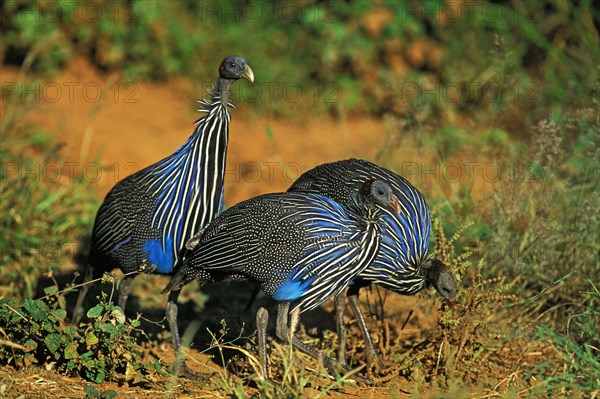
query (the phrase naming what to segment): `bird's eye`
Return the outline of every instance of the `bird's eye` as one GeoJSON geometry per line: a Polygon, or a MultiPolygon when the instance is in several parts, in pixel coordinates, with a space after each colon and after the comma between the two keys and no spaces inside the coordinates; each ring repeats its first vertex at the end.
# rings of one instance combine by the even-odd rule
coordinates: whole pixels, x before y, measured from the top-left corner
{"type": "Polygon", "coordinates": [[[230,65],[231,67],[235,67],[237,65],[235,63],[231,63],[230,65]]]}

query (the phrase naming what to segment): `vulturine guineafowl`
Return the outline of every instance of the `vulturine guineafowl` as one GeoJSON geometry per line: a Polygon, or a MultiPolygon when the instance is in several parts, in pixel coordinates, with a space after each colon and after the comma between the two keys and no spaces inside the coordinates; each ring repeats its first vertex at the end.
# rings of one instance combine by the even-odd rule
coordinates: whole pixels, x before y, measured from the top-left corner
{"type": "MultiPolygon", "coordinates": [[[[233,83],[240,78],[245,78],[252,82],[255,76],[243,57],[231,56],[224,59],[219,67],[219,79],[210,97],[202,101],[201,111],[205,113],[196,123],[196,128],[187,141],[172,154],[118,182],[107,195],[97,213],[93,229],[91,247],[87,260],[84,282],[100,277],[104,272],[119,268],[126,274],[121,282],[118,295],[118,304],[124,311],[133,280],[140,271],[169,275],[174,272],[181,257],[181,251],[187,241],[210,222],[223,210],[223,185],[225,170],[230,118],[230,90],[233,83]]],[[[174,291],[168,298],[167,315],[176,351],[181,347],[177,324],[177,300],[179,291],[174,291]]],[[[73,315],[74,321],[90,285],[84,283],[78,296],[73,315]]]]}
{"type": "MultiPolygon", "coordinates": [[[[313,309],[328,299],[342,292],[376,257],[380,247],[382,208],[389,212],[399,212],[399,203],[388,184],[378,180],[369,180],[353,192],[346,207],[320,194],[290,193],[266,194],[237,204],[223,213],[192,241],[195,246],[187,255],[182,266],[173,277],[164,292],[177,290],[196,278],[202,283],[235,276],[243,276],[259,285],[265,293],[278,302],[277,336],[310,356],[321,359],[330,370],[334,370],[334,362],[293,336],[293,332],[299,321],[299,313],[313,309]]],[[[262,307],[257,316],[261,362],[266,377],[267,373],[265,342],[268,315],[262,307]]]]}
{"type": "MultiPolygon", "coordinates": [[[[392,212],[382,207],[382,239],[380,251],[374,262],[360,273],[349,286],[347,296],[365,340],[367,364],[372,364],[375,360],[381,368],[382,364],[374,347],[359,305],[358,297],[360,289],[373,283],[395,292],[405,295],[412,295],[431,285],[445,298],[451,298],[455,296],[458,285],[456,278],[448,266],[443,263],[428,256],[431,222],[430,210],[426,201],[422,194],[404,178],[386,169],[364,160],[350,159],[317,166],[301,175],[287,191],[292,192],[317,193],[326,196],[345,206],[349,206],[352,201],[352,193],[366,181],[373,179],[379,179],[390,185],[394,194],[400,201],[400,212],[392,212]]],[[[345,365],[345,331],[343,321],[345,302],[344,294],[336,297],[336,323],[340,340],[339,362],[345,365]]]]}

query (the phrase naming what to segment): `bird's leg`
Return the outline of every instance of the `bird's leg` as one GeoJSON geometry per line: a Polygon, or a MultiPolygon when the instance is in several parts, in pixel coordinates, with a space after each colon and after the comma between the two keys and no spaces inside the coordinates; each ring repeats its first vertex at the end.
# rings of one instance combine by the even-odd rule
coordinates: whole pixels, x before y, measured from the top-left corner
{"type": "Polygon", "coordinates": [[[175,354],[175,358],[172,370],[173,375],[182,375],[188,378],[194,378],[199,377],[199,374],[189,369],[181,352],[181,341],[177,323],[178,315],[178,307],[177,303],[181,290],[174,291],[170,291],[166,308],[166,315],[169,325],[172,337],[172,341],[175,354]]]}
{"type": "Polygon", "coordinates": [[[133,274],[124,276],[120,283],[118,295],[118,305],[125,313],[125,309],[128,297],[131,291],[134,278],[137,276],[137,273],[133,274]]]}
{"type": "Polygon", "coordinates": [[[291,338],[288,331],[288,313],[290,302],[288,301],[283,301],[278,304],[278,309],[276,323],[276,334],[278,338],[289,344],[291,338]]]}
{"type": "Polygon", "coordinates": [[[260,290],[260,286],[256,285],[255,285],[252,292],[245,309],[244,312],[245,313],[251,308],[255,301],[257,297],[260,290]]]}
{"type": "Polygon", "coordinates": [[[300,318],[300,311],[301,311],[300,307],[296,307],[291,313],[289,333],[290,335],[290,339],[294,340],[293,339],[293,335],[297,328],[299,324],[300,318]]]}
{"type": "Polygon", "coordinates": [[[350,307],[351,307],[356,318],[360,329],[362,333],[365,343],[366,356],[367,364],[370,367],[375,361],[380,369],[383,369],[384,365],[382,361],[379,357],[375,349],[369,332],[367,328],[365,320],[361,310],[358,298],[358,291],[354,293],[349,292],[348,298],[350,303],[350,307]]]}
{"type": "Polygon", "coordinates": [[[259,361],[262,375],[262,379],[267,380],[269,377],[267,353],[267,330],[269,315],[267,309],[262,307],[258,309],[256,316],[257,335],[259,350],[259,361]]]}
{"type": "Polygon", "coordinates": [[[181,291],[177,290],[175,291],[170,291],[166,308],[166,315],[172,335],[172,339],[173,347],[176,353],[179,354],[181,347],[181,342],[177,322],[178,314],[178,310],[177,301],[181,291]]]}
{"type": "Polygon", "coordinates": [[[345,297],[345,293],[341,293],[336,296],[335,301],[335,318],[339,344],[338,355],[338,363],[343,367],[347,367],[346,357],[345,352],[346,334],[344,322],[343,318],[346,304],[345,297]]]}
{"type": "Polygon", "coordinates": [[[283,301],[278,303],[276,322],[276,336],[280,339],[287,344],[291,344],[293,335],[292,331],[288,326],[289,311],[290,301],[283,301]]]}
{"type": "MultiPolygon", "coordinates": [[[[288,328],[287,322],[288,316],[289,302],[280,302],[278,309],[277,324],[277,336],[283,341],[304,353],[320,361],[322,361],[327,370],[334,375],[337,374],[335,361],[329,357],[324,355],[305,343],[293,336],[293,328],[296,328],[299,322],[300,308],[296,308],[291,314],[290,328],[288,328]]],[[[373,381],[355,375],[354,378],[358,381],[365,383],[373,383],[373,381]]],[[[346,366],[342,366],[342,371],[345,373],[352,371],[346,366]]]]}
{"type": "Polygon", "coordinates": [[[85,269],[84,276],[83,280],[72,315],[70,322],[75,323],[79,319],[78,312],[81,307],[89,289],[91,285],[87,283],[92,280],[93,272],[92,267],[88,264],[85,269]]]}
{"type": "Polygon", "coordinates": [[[328,358],[329,362],[317,351],[308,345],[293,337],[294,328],[297,327],[299,320],[299,307],[292,312],[290,321],[291,327],[288,327],[288,321],[290,301],[279,302],[278,309],[276,331],[277,337],[287,344],[289,344],[312,357],[318,360],[323,360],[327,367],[333,366],[333,362],[328,358]]]}

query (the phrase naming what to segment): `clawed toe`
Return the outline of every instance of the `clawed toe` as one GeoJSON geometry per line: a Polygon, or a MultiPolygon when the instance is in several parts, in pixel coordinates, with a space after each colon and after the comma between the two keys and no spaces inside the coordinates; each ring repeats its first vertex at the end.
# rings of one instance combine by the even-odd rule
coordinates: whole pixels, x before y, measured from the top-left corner
{"type": "Polygon", "coordinates": [[[324,358],[324,364],[328,370],[332,375],[340,374],[341,375],[351,375],[347,378],[355,381],[359,383],[370,385],[374,384],[374,380],[369,378],[361,377],[363,376],[358,375],[359,370],[351,368],[345,361],[336,363],[330,358],[324,358]]]}
{"type": "Polygon", "coordinates": [[[173,365],[172,370],[172,374],[175,376],[182,377],[191,380],[195,380],[201,382],[210,380],[211,374],[203,373],[198,372],[194,371],[187,366],[184,361],[176,361],[173,365]]]}

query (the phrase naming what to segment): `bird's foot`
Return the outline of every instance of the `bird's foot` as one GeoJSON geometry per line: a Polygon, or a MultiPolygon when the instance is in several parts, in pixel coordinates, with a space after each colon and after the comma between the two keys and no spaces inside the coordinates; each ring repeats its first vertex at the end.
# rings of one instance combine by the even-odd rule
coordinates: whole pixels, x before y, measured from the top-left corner
{"type": "Polygon", "coordinates": [[[349,380],[353,380],[359,383],[367,385],[372,385],[376,382],[372,379],[363,377],[358,374],[361,369],[354,369],[348,366],[345,360],[344,361],[335,363],[332,359],[328,357],[324,357],[324,365],[332,375],[340,374],[341,376],[350,374],[348,377],[349,380]]]}
{"type": "Polygon", "coordinates": [[[212,373],[203,373],[197,372],[189,368],[183,360],[179,360],[174,363],[172,367],[172,375],[185,378],[191,380],[195,380],[199,382],[206,382],[211,378],[212,373]]]}
{"type": "Polygon", "coordinates": [[[386,370],[391,367],[393,363],[386,360],[384,360],[375,353],[371,355],[367,355],[367,374],[368,378],[375,379],[375,375],[380,376],[384,375],[386,370]]]}

